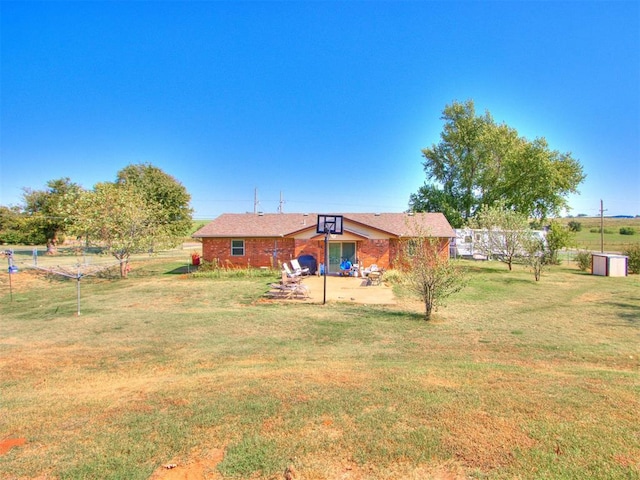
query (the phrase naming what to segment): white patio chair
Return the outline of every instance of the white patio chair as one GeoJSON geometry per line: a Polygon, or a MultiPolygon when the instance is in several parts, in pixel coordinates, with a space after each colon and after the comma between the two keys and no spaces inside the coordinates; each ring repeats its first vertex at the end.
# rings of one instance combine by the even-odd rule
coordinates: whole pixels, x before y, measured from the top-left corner
{"type": "Polygon", "coordinates": [[[283,271],[286,275],[287,277],[292,278],[301,277],[301,274],[293,271],[291,269],[286,262],[282,264],[283,271]]]}
{"type": "Polygon", "coordinates": [[[285,270],[284,270],[280,273],[282,274],[281,279],[281,284],[283,285],[300,284],[302,280],[302,276],[298,275],[294,275],[290,276],[287,274],[285,270]]]}
{"type": "Polygon", "coordinates": [[[302,267],[297,259],[292,259],[290,262],[294,273],[296,273],[302,275],[309,275],[310,271],[308,267],[302,267]]]}

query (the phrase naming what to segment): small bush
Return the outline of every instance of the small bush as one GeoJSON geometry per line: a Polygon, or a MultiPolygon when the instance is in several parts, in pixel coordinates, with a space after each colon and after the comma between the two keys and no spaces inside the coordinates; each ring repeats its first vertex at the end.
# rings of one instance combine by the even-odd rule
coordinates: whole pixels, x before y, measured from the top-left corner
{"type": "Polygon", "coordinates": [[[393,284],[401,284],[403,280],[403,274],[401,271],[394,269],[388,269],[390,270],[385,270],[383,276],[383,281],[393,284]]]}
{"type": "Polygon", "coordinates": [[[622,235],[635,235],[636,233],[635,229],[631,227],[622,227],[619,229],[619,233],[622,235]]]}
{"type": "MultiPolygon", "coordinates": [[[[210,262],[205,261],[201,259],[200,264],[198,268],[196,273],[209,273],[209,274],[213,272],[218,273],[224,269],[217,258],[215,258],[210,262]]],[[[212,275],[205,275],[209,277],[212,275]]]]}
{"type": "Polygon", "coordinates": [[[582,271],[586,271],[590,269],[591,265],[591,253],[587,251],[580,251],[575,255],[574,260],[577,264],[579,269],[582,271]]]}
{"type": "MultiPolygon", "coordinates": [[[[590,231],[590,233],[601,233],[601,229],[599,228],[591,228],[590,231]]],[[[614,232],[610,229],[605,228],[604,230],[604,234],[613,234],[614,232]]]]}
{"type": "Polygon", "coordinates": [[[582,229],[582,225],[580,222],[573,220],[572,220],[567,223],[568,227],[571,232],[580,232],[582,229]]]}
{"type": "Polygon", "coordinates": [[[634,244],[636,245],[631,245],[622,253],[628,257],[628,267],[629,273],[636,274],[640,274],[640,244],[634,244]]]}

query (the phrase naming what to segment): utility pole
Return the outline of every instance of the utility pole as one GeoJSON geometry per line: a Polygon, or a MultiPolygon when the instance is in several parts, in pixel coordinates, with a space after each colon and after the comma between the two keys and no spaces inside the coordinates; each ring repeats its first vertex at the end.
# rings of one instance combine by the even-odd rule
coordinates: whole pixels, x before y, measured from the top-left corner
{"type": "Polygon", "coordinates": [[[603,200],[601,200],[600,203],[600,226],[601,246],[601,253],[604,253],[604,219],[603,214],[605,210],[604,211],[603,204],[603,200]]]}
{"type": "Polygon", "coordinates": [[[258,212],[258,207],[259,203],[258,198],[258,191],[257,186],[254,190],[254,214],[257,214],[258,212]]]}
{"type": "Polygon", "coordinates": [[[282,192],[280,192],[280,199],[279,203],[278,212],[280,214],[284,213],[283,210],[283,206],[285,202],[284,203],[282,192]]]}

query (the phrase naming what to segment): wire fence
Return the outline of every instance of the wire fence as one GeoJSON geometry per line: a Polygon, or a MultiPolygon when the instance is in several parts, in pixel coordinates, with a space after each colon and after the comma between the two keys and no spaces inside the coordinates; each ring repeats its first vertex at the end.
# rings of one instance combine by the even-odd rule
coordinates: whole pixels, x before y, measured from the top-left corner
{"type": "MultiPolygon", "coordinates": [[[[11,256],[11,263],[19,269],[33,268],[37,267],[50,268],[58,266],[64,269],[72,268],[79,265],[90,266],[97,268],[113,266],[116,261],[113,255],[102,252],[99,248],[91,247],[65,246],[59,247],[55,255],[48,255],[46,246],[2,246],[0,252],[0,256],[8,260],[11,256]]],[[[200,242],[186,242],[173,249],[132,254],[129,261],[138,262],[148,260],[164,259],[191,262],[191,256],[194,252],[200,255],[202,248],[200,242]]]]}

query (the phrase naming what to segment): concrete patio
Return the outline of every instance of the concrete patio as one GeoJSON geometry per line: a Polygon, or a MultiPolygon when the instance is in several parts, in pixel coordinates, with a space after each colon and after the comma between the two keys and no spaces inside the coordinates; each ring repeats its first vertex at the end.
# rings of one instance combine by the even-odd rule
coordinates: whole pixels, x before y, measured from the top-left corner
{"type": "MultiPolygon", "coordinates": [[[[367,278],[353,277],[344,277],[329,275],[326,279],[326,298],[327,302],[344,302],[364,304],[371,304],[392,305],[397,303],[392,288],[383,282],[379,285],[368,285],[367,278]]],[[[324,295],[324,277],[320,276],[310,276],[304,278],[302,283],[310,289],[310,301],[314,303],[322,303],[324,295]]]]}

